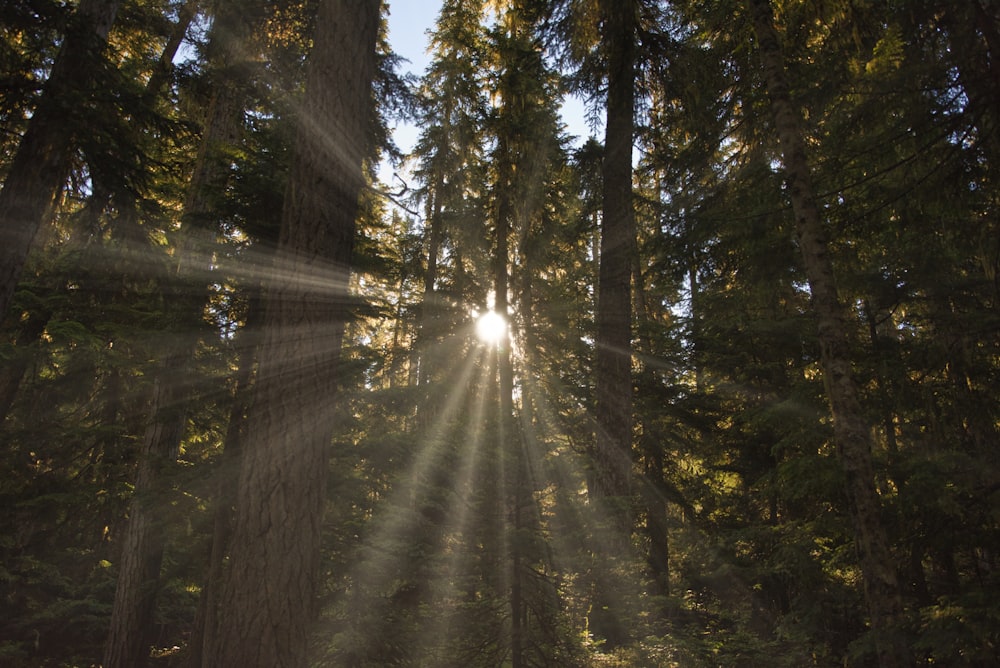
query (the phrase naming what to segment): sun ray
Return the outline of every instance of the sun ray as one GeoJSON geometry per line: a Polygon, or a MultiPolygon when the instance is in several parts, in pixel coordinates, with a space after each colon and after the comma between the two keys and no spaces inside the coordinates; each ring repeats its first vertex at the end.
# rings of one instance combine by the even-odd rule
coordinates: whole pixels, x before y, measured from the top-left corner
{"type": "Polygon", "coordinates": [[[496,346],[501,344],[507,336],[508,332],[508,322],[506,318],[495,311],[491,310],[483,314],[478,316],[476,320],[475,327],[476,334],[479,340],[484,344],[490,346],[496,346]]]}

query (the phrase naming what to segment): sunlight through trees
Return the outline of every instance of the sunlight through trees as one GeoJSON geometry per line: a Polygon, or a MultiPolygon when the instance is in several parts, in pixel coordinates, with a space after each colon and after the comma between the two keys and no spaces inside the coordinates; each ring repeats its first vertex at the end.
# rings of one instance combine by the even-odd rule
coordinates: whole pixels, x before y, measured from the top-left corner
{"type": "Polygon", "coordinates": [[[394,48],[386,17],[414,6],[392,1],[33,0],[0,4],[0,504],[0,666],[25,667],[430,666],[752,668],[985,668],[1000,664],[1000,444],[999,13],[990,2],[445,0],[428,3],[427,70],[414,76],[394,48]],[[573,136],[559,113],[567,96],[584,100],[599,137],[573,136]],[[391,128],[402,121],[416,129],[413,149],[394,146],[391,128]]]}
{"type": "Polygon", "coordinates": [[[507,336],[508,326],[507,320],[502,316],[494,311],[489,311],[477,317],[475,324],[476,334],[480,341],[489,345],[500,345],[507,336]]]}

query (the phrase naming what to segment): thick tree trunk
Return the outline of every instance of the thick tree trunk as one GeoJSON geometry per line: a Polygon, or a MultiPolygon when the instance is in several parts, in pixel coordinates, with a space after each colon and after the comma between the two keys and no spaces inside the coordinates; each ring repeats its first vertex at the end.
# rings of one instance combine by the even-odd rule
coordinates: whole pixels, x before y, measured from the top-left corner
{"type": "Polygon", "coordinates": [[[223,582],[224,566],[230,543],[237,486],[237,477],[242,454],[242,444],[246,436],[246,424],[250,409],[249,400],[251,396],[257,361],[257,340],[260,329],[261,309],[260,288],[256,286],[248,306],[245,326],[238,338],[239,369],[236,376],[233,400],[220,465],[215,475],[213,536],[209,560],[188,648],[187,663],[188,668],[213,668],[208,658],[206,648],[210,648],[219,625],[221,587],[223,582]]]}
{"type": "Polygon", "coordinates": [[[335,427],[334,400],[348,301],[348,277],[363,177],[362,166],[371,129],[372,93],[380,3],[375,1],[324,0],[319,7],[292,169],[286,194],[275,272],[268,291],[256,389],[241,462],[228,573],[222,596],[221,625],[207,656],[216,666],[305,666],[317,584],[322,513],[325,502],[329,445],[335,427]]]}
{"type": "Polygon", "coordinates": [[[596,323],[597,327],[595,371],[596,425],[592,495],[599,513],[606,513],[606,534],[598,538],[604,552],[596,584],[595,601],[589,623],[591,630],[611,647],[626,643],[629,635],[616,599],[622,592],[613,575],[614,564],[629,554],[632,520],[630,505],[632,486],[632,428],[631,257],[635,234],[632,192],[632,153],[634,126],[637,8],[633,0],[623,2],[604,0],[601,5],[609,63],[605,149],[603,165],[603,195],[596,323]]]}
{"type": "Polygon", "coordinates": [[[901,668],[909,665],[908,650],[898,639],[895,628],[901,620],[903,608],[896,570],[881,514],[881,504],[875,485],[870,429],[863,415],[856,383],[852,375],[845,309],[838,298],[832,265],[811,179],[799,117],[791,102],[781,46],[775,29],[769,0],[751,0],[750,5],[775,123],[781,144],[799,245],[810,288],[821,350],[821,361],[834,424],[834,439],[846,482],[846,489],[864,583],[865,595],[881,667],[901,668]]]}
{"type": "Polygon", "coordinates": [[[73,138],[72,121],[75,105],[90,101],[90,85],[97,79],[94,73],[104,67],[103,54],[109,32],[120,5],[121,0],[82,0],[69,23],[65,38],[39,101],[11,163],[7,178],[0,194],[0,317],[6,313],[25,264],[31,244],[54,203],[69,173],[69,162],[73,138]]]}
{"type": "Polygon", "coordinates": [[[627,535],[632,528],[626,501],[631,493],[631,420],[632,398],[631,357],[631,252],[633,247],[634,225],[631,157],[634,131],[635,77],[635,8],[633,2],[608,2],[603,3],[606,25],[610,67],[608,89],[607,120],[603,174],[603,201],[597,313],[595,491],[598,497],[616,499],[618,528],[627,535]]]}

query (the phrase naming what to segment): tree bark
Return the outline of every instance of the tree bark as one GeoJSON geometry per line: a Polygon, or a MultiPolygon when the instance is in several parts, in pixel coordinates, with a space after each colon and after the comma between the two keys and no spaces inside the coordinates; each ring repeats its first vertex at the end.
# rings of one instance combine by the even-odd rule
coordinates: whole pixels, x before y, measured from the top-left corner
{"type": "Polygon", "coordinates": [[[212,544],[202,590],[189,643],[186,665],[190,668],[212,668],[205,649],[212,646],[214,635],[219,627],[221,586],[223,582],[224,566],[231,538],[238,473],[246,431],[246,425],[250,408],[249,404],[258,356],[257,339],[260,330],[261,308],[260,285],[254,287],[247,310],[246,323],[237,340],[239,367],[236,375],[233,399],[219,469],[215,472],[213,526],[212,544]]]}
{"type": "MultiPolygon", "coordinates": [[[[511,658],[513,668],[524,667],[525,631],[523,620],[523,586],[522,557],[518,534],[521,528],[522,501],[524,480],[523,469],[524,462],[517,446],[518,436],[515,432],[513,406],[513,372],[511,352],[511,333],[509,323],[507,331],[497,344],[495,351],[499,383],[498,428],[499,453],[508,464],[510,475],[506,492],[507,502],[510,506],[511,529],[508,535],[510,562],[511,658]]],[[[494,311],[509,321],[509,273],[508,260],[510,245],[510,235],[514,222],[515,208],[512,204],[514,163],[507,139],[501,138],[499,151],[501,163],[499,167],[497,215],[495,233],[494,280],[495,300],[494,311]]]]}
{"type": "Polygon", "coordinates": [[[372,93],[380,3],[376,1],[325,0],[319,7],[290,179],[286,193],[275,270],[269,285],[257,382],[240,469],[229,568],[222,596],[221,625],[208,654],[214,666],[305,666],[317,584],[322,513],[325,500],[329,444],[335,427],[334,406],[341,346],[348,309],[348,276],[360,196],[364,183],[362,167],[371,133],[372,93]]]}
{"type": "Polygon", "coordinates": [[[634,1],[603,0],[600,5],[605,31],[603,38],[608,55],[608,86],[605,149],[603,163],[603,192],[596,324],[597,328],[595,370],[596,425],[592,495],[600,513],[606,513],[605,535],[599,537],[602,564],[598,569],[595,600],[589,622],[591,630],[612,648],[626,643],[629,635],[616,600],[622,594],[620,583],[615,583],[614,564],[629,554],[632,524],[631,503],[632,481],[632,426],[631,257],[635,233],[632,187],[632,152],[634,132],[637,8],[634,1]]]}
{"type": "MultiPolygon", "coordinates": [[[[212,198],[225,181],[229,169],[219,153],[234,144],[239,115],[243,107],[236,84],[224,75],[217,83],[209,107],[198,157],[186,195],[176,271],[167,288],[172,327],[169,348],[159,366],[150,409],[151,418],[144,435],[135,498],[130,502],[108,639],[105,649],[104,668],[126,668],[144,665],[148,659],[149,643],[164,546],[163,530],[164,508],[154,505],[161,498],[165,469],[177,458],[191,402],[196,399],[189,385],[193,372],[192,363],[205,326],[202,315],[207,297],[210,254],[198,245],[212,214],[212,198]]],[[[230,67],[236,56],[236,45],[231,38],[237,18],[225,15],[216,18],[225,24],[230,52],[223,57],[223,68],[230,67]]],[[[162,81],[151,80],[150,86],[162,86],[162,81]]],[[[176,49],[173,39],[166,49],[176,49]]],[[[190,20],[186,11],[182,19],[190,20]]]]}
{"type": "Polygon", "coordinates": [[[74,105],[91,103],[89,86],[97,79],[95,72],[105,67],[103,53],[111,27],[122,0],[82,0],[69,23],[65,37],[39,101],[10,165],[8,175],[0,194],[0,316],[6,314],[34,239],[51,209],[68,175],[73,136],[74,105]]]}
{"type": "Polygon", "coordinates": [[[635,232],[632,193],[632,170],[631,157],[634,131],[635,81],[635,2],[622,3],[607,1],[602,4],[607,28],[606,40],[609,53],[609,70],[606,136],[603,169],[603,197],[597,314],[596,363],[596,493],[599,498],[617,499],[616,525],[627,536],[631,529],[631,518],[626,504],[631,490],[632,379],[631,374],[631,254],[635,232]]]}
{"type": "Polygon", "coordinates": [[[816,318],[826,390],[833,418],[834,439],[846,482],[846,490],[864,584],[865,596],[880,666],[884,668],[901,668],[910,665],[909,652],[896,633],[903,611],[898,578],[881,514],[881,503],[876,489],[871,449],[871,432],[862,412],[857,384],[852,375],[845,309],[838,297],[833,268],[811,178],[799,116],[792,105],[780,41],[775,29],[769,0],[750,0],[750,7],[776,128],[781,146],[798,241],[811,292],[813,310],[816,318]]]}
{"type": "MultiPolygon", "coordinates": [[[[168,479],[164,470],[176,460],[184,427],[183,416],[163,408],[145,431],[135,486],[136,492],[129,505],[129,516],[124,536],[110,631],[106,645],[103,665],[108,668],[145,666],[148,661],[152,635],[151,630],[164,547],[162,523],[167,514],[164,501],[168,490],[168,479]]],[[[175,384],[165,379],[158,379],[153,390],[153,403],[162,407],[176,407],[175,384]]]]}

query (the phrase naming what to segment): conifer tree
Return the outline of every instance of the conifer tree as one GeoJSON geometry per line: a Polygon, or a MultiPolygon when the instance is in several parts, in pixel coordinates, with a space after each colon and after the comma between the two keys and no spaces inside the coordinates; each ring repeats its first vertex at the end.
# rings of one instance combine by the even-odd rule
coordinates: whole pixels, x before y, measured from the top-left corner
{"type": "Polygon", "coordinates": [[[282,231],[272,280],[268,283],[258,379],[241,463],[229,569],[221,603],[226,611],[208,656],[219,665],[305,666],[318,578],[320,534],[330,442],[336,425],[330,400],[338,384],[340,348],[348,312],[348,277],[368,142],[372,129],[372,85],[375,75],[380,3],[372,1],[361,5],[333,0],[320,3],[292,167],[282,218],[282,231]]]}
{"type": "MultiPolygon", "coordinates": [[[[479,239],[479,230],[470,229],[478,214],[475,192],[478,187],[482,156],[482,128],[486,112],[483,65],[484,53],[483,2],[449,1],[443,3],[431,40],[433,58],[424,81],[420,115],[422,131],[413,155],[418,162],[415,174],[424,184],[421,194],[426,208],[425,236],[426,263],[417,350],[418,384],[424,385],[436,378],[438,362],[435,348],[444,336],[443,326],[450,321],[443,313],[445,299],[441,293],[446,283],[443,250],[469,239],[479,239]]],[[[460,252],[465,256],[472,250],[464,247],[460,252]]],[[[432,410],[426,404],[422,410],[432,410]]]]}
{"type": "Polygon", "coordinates": [[[864,418],[851,368],[850,351],[843,307],[838,296],[816,199],[798,119],[790,99],[778,37],[774,30],[769,0],[754,0],[751,9],[777,130],[782,145],[785,167],[789,180],[789,192],[796,219],[796,231],[816,315],[822,363],[834,421],[834,437],[845,475],[860,560],[865,579],[865,592],[879,651],[880,665],[886,668],[909,665],[908,651],[897,635],[896,626],[901,622],[902,606],[898,581],[878,498],[871,452],[870,429],[864,418]]]}
{"type": "Polygon", "coordinates": [[[0,197],[0,315],[6,314],[35,236],[51,213],[55,200],[69,174],[69,161],[75,135],[84,129],[73,127],[74,107],[88,105],[106,79],[106,72],[110,65],[103,57],[108,35],[121,3],[117,0],[87,0],[80,3],[68,22],[66,35],[27,128],[11,161],[0,197]]]}
{"type": "MultiPolygon", "coordinates": [[[[238,79],[235,73],[249,70],[238,55],[250,52],[251,43],[244,18],[237,18],[234,4],[223,3],[214,17],[208,52],[216,55],[208,67],[216,73],[201,138],[201,144],[183,206],[183,227],[175,254],[174,270],[161,288],[170,296],[165,325],[173,334],[155,374],[148,427],[144,430],[133,497],[123,538],[118,583],[104,663],[108,667],[141,665],[148,653],[150,630],[159,582],[164,543],[161,499],[169,472],[179,454],[191,406],[198,397],[192,387],[198,343],[208,332],[203,314],[210,303],[209,284],[211,251],[217,231],[212,223],[218,211],[213,205],[228,178],[228,156],[237,137],[236,127],[244,111],[247,83],[238,79]]],[[[158,69],[148,86],[158,86],[163,76],[158,69]]]]}

